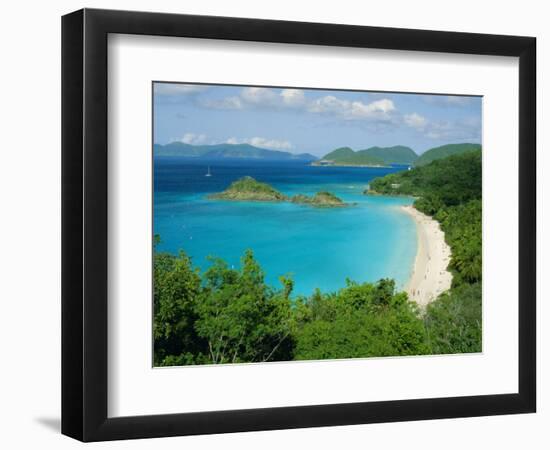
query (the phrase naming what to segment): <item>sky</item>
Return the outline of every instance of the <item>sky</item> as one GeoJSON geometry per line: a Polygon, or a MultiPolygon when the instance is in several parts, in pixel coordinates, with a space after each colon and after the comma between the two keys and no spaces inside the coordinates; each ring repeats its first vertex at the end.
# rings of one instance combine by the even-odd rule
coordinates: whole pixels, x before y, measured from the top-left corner
{"type": "Polygon", "coordinates": [[[229,86],[155,82],[153,86],[154,104],[154,143],[163,144],[177,141],[197,145],[228,143],[248,143],[258,147],[295,153],[310,153],[319,157],[338,147],[350,147],[355,150],[376,146],[406,145],[419,154],[431,148],[450,143],[481,143],[482,98],[466,96],[285,88],[269,87],[229,86]]]}

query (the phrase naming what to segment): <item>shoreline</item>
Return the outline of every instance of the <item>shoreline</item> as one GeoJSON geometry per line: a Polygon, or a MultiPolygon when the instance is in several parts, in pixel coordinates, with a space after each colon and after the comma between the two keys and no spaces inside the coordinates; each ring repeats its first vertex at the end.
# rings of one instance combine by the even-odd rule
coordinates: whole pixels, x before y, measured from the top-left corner
{"type": "Polygon", "coordinates": [[[451,256],[451,249],[445,241],[445,236],[437,221],[417,210],[412,206],[402,206],[401,209],[412,217],[416,224],[418,245],[412,275],[404,287],[411,301],[415,301],[420,307],[425,307],[434,300],[443,292],[451,288],[452,275],[447,269],[451,256]]]}
{"type": "Polygon", "coordinates": [[[315,167],[350,167],[371,168],[391,168],[391,166],[385,165],[380,165],[358,164],[348,164],[344,163],[336,164],[319,164],[311,163],[308,165],[315,167]]]}

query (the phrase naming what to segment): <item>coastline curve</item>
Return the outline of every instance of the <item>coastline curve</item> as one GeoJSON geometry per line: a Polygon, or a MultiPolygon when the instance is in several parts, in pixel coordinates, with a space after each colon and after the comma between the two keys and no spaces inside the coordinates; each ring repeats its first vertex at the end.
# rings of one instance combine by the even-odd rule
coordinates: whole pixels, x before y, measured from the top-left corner
{"type": "Polygon", "coordinates": [[[412,206],[401,206],[402,211],[410,215],[416,224],[418,245],[412,274],[404,289],[411,300],[416,302],[420,307],[424,308],[441,294],[450,288],[452,283],[452,275],[448,270],[448,266],[451,256],[451,250],[445,240],[445,236],[437,221],[422,213],[412,206]]]}

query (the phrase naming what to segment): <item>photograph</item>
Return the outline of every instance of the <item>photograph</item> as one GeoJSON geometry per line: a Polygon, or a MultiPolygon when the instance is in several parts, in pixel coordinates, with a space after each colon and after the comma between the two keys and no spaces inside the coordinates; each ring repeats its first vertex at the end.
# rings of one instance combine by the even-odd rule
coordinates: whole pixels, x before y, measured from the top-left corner
{"type": "Polygon", "coordinates": [[[482,327],[482,96],[435,92],[389,92],[302,87],[205,84],[184,80],[152,81],[153,232],[151,238],[153,261],[153,305],[152,330],[154,367],[331,360],[478,353],[483,352],[482,327]]]}

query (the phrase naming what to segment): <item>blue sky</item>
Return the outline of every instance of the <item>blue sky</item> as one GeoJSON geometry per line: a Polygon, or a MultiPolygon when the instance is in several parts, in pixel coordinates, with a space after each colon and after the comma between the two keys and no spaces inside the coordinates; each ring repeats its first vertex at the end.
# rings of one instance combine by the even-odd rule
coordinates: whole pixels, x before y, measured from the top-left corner
{"type": "Polygon", "coordinates": [[[324,90],[205,85],[174,83],[154,83],[154,142],[162,144],[178,141],[196,145],[226,143],[249,143],[259,147],[298,153],[306,152],[321,156],[338,147],[348,146],[356,150],[377,146],[407,145],[420,154],[430,148],[450,143],[481,142],[481,97],[324,90]]]}

